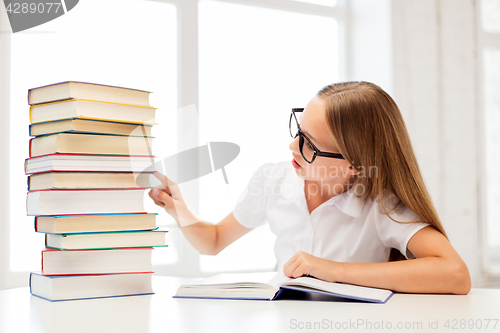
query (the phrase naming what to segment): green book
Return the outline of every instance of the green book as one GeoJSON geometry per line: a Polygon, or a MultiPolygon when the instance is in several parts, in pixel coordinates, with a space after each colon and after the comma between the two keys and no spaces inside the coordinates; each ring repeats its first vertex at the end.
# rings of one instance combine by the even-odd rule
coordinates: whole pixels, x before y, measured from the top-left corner
{"type": "Polygon", "coordinates": [[[48,248],[63,250],[76,250],[99,249],[130,248],[157,247],[166,247],[165,235],[167,231],[159,230],[153,230],[149,231],[134,231],[112,232],[64,234],[45,234],[45,246],[48,248]]]}

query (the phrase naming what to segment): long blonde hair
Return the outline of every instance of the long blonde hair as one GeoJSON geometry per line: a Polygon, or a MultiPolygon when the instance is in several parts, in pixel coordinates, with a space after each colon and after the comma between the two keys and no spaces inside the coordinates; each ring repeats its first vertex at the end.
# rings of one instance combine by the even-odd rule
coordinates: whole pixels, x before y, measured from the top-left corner
{"type": "Polygon", "coordinates": [[[364,173],[364,177],[355,177],[353,188],[363,188],[363,193],[356,193],[364,200],[375,200],[379,197],[381,206],[385,214],[395,222],[401,222],[393,219],[389,213],[401,209],[405,205],[423,220],[410,222],[427,222],[447,237],[422,177],[401,112],[394,101],[383,89],[372,83],[360,81],[339,83],[326,86],[317,93],[318,97],[326,102],[326,121],[327,127],[336,145],[344,157],[359,171],[364,173]],[[376,177],[366,177],[366,171],[374,168],[377,173],[376,177]],[[394,195],[397,199],[389,210],[386,205],[394,195]]]}

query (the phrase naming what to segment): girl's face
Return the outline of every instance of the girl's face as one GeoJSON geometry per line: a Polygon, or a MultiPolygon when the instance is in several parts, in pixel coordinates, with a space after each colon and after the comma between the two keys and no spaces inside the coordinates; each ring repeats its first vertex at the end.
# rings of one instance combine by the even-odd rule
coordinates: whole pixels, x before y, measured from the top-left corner
{"type": "MultiPolygon", "coordinates": [[[[289,147],[292,152],[293,158],[292,163],[298,176],[305,180],[314,181],[331,181],[344,183],[354,175],[358,173],[347,160],[317,156],[312,164],[305,161],[300,151],[299,144],[299,135],[292,142],[289,147]]],[[[338,149],[335,145],[328,131],[325,119],[325,101],[316,96],[307,104],[303,112],[295,114],[298,118],[301,130],[321,152],[340,153],[338,149]]],[[[309,148],[306,140],[304,140],[303,152],[309,148]]]]}

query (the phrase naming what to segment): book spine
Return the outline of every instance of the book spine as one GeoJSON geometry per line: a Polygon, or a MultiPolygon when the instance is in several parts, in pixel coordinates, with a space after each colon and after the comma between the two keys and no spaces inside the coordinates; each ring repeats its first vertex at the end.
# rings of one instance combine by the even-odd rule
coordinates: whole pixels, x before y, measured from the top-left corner
{"type": "MultiPolygon", "coordinates": [[[[54,215],[54,213],[46,214],[48,213],[43,214],[39,212],[31,213],[33,212],[28,212],[27,215],[30,216],[43,216],[41,217],[50,216],[62,216],[60,215],[54,215]]],[[[124,215],[141,214],[147,214],[147,212],[143,211],[134,211],[130,212],[125,212],[119,213],[124,215]]],[[[107,213],[92,213],[92,215],[104,215],[119,214],[117,213],[109,213],[105,212],[107,213]]],[[[65,216],[79,216],[83,214],[81,213],[76,213],[72,214],[65,214],[65,216]]],[[[148,231],[151,229],[147,229],[144,231],[148,231]]]]}
{"type": "Polygon", "coordinates": [[[116,272],[111,272],[91,273],[77,273],[57,274],[44,274],[42,271],[42,276],[52,277],[53,276],[80,276],[93,275],[97,276],[108,275],[118,275],[139,274],[153,274],[156,272],[154,271],[134,271],[126,272],[118,271],[116,272]]]}
{"type": "Polygon", "coordinates": [[[29,279],[29,284],[30,294],[32,294],[32,287],[31,289],[32,285],[31,287],[32,277],[33,273],[31,271],[29,279]]]}
{"type": "Polygon", "coordinates": [[[38,217],[34,217],[34,226],[35,232],[38,232],[38,226],[37,228],[38,221],[38,217]]]}
{"type": "Polygon", "coordinates": [[[44,275],[44,252],[42,249],[41,254],[41,274],[44,275]]]}
{"type": "MultiPolygon", "coordinates": [[[[120,189],[114,188],[88,188],[76,189],[70,188],[72,189],[42,189],[30,191],[30,193],[40,192],[53,191],[61,192],[63,191],[68,192],[73,191],[77,192],[86,191],[125,191],[123,190],[130,191],[142,191],[149,190],[149,188],[118,188],[120,189]]],[[[124,214],[131,214],[129,213],[121,213],[124,214]]],[[[78,214],[81,215],[86,215],[84,214],[78,214]]],[[[67,214],[63,214],[61,215],[65,215],[67,214]]],[[[89,214],[92,215],[94,214],[89,214]]]]}
{"type": "MultiPolygon", "coordinates": [[[[92,154],[72,153],[47,153],[47,154],[36,156],[35,157],[26,159],[26,160],[31,159],[35,159],[33,160],[46,156],[93,156],[112,157],[129,157],[150,158],[155,158],[158,156],[154,155],[141,155],[133,154],[135,155],[123,154],[92,154]]],[[[139,137],[144,137],[142,136],[136,136],[139,137]]],[[[150,137],[153,138],[155,137],[150,137]]]]}
{"type": "MultiPolygon", "coordinates": [[[[147,245],[143,246],[137,246],[133,247],[127,246],[121,246],[105,247],[83,248],[71,248],[64,246],[60,247],[50,246],[46,246],[48,250],[49,249],[57,250],[62,251],[78,251],[99,250],[119,250],[131,248],[136,249],[141,249],[148,248],[152,247],[151,245],[147,245]]],[[[167,245],[153,245],[154,248],[155,247],[170,247],[167,245]]],[[[64,233],[62,236],[66,236],[64,233]]]]}

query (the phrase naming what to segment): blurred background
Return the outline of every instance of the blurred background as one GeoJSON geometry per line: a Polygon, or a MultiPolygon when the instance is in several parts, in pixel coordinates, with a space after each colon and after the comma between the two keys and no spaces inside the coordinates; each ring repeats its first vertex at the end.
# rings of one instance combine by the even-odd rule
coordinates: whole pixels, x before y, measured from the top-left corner
{"type": "MultiPolygon", "coordinates": [[[[500,0],[155,0],[84,0],[64,16],[37,27],[12,35],[4,6],[0,8],[0,167],[0,289],[27,286],[29,272],[40,270],[40,250],[44,244],[43,235],[33,232],[33,217],[25,216],[26,180],[23,161],[28,157],[28,89],[67,80],[83,81],[128,87],[152,91],[151,104],[158,108],[153,151],[159,159],[213,141],[232,141],[241,147],[240,155],[225,168],[230,184],[225,184],[221,170],[184,184],[182,191],[191,208],[207,221],[217,222],[230,213],[253,172],[263,163],[290,160],[288,125],[290,108],[305,106],[320,88],[331,83],[349,80],[366,80],[379,85],[393,96],[403,113],[424,178],[452,243],[470,268],[474,287],[500,287],[500,0]]],[[[215,257],[199,255],[186,241],[172,219],[145,197],[147,211],[159,213],[158,223],[168,229],[168,248],[154,250],[154,263],[157,274],[188,276],[210,275],[223,271],[265,271],[274,269],[273,235],[267,226],[258,227],[215,257]]]]}

